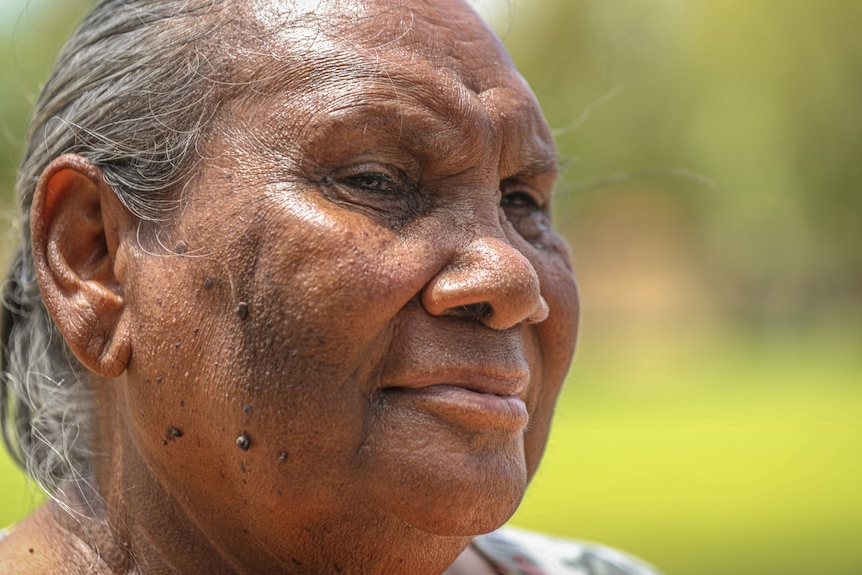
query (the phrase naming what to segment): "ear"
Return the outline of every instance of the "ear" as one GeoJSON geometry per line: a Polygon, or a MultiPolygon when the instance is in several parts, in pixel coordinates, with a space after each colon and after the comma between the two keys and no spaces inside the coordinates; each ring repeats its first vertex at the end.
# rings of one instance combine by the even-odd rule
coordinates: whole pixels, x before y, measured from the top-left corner
{"type": "Polygon", "coordinates": [[[32,250],[37,277],[45,305],[72,352],[86,368],[104,377],[119,377],[127,367],[131,353],[129,322],[124,308],[123,275],[127,254],[120,241],[132,229],[134,219],[104,179],[100,168],[88,160],[72,153],[54,159],[38,179],[30,212],[32,250]]]}

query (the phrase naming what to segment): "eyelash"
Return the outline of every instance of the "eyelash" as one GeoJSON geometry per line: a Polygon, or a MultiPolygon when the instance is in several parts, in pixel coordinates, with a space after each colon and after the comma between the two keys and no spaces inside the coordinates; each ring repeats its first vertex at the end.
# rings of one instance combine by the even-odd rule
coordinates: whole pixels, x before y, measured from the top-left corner
{"type": "Polygon", "coordinates": [[[354,187],[373,192],[386,194],[395,193],[400,193],[402,190],[398,183],[392,178],[385,174],[377,172],[365,172],[344,178],[345,183],[354,187]],[[368,182],[382,183],[389,189],[383,189],[382,185],[374,185],[368,182]]]}
{"type": "Polygon", "coordinates": [[[524,189],[526,186],[520,182],[508,179],[502,181],[500,185],[501,193],[500,205],[504,208],[508,208],[526,210],[538,212],[545,212],[546,201],[537,193],[531,189],[524,189]]]}
{"type": "MultiPolygon", "coordinates": [[[[356,191],[351,200],[382,213],[388,213],[400,221],[408,219],[422,210],[420,198],[411,192],[414,188],[401,172],[383,171],[376,166],[358,166],[331,183],[356,191]],[[364,167],[368,171],[360,171],[364,167]]],[[[520,181],[509,178],[500,181],[501,196],[499,205],[525,237],[538,234],[531,226],[538,225],[541,217],[545,216],[547,203],[539,193],[520,181]]]]}
{"type": "Polygon", "coordinates": [[[510,207],[521,208],[526,207],[533,210],[539,211],[543,210],[538,203],[530,194],[522,191],[516,191],[518,192],[505,193],[501,198],[501,205],[504,207],[510,207]]]}

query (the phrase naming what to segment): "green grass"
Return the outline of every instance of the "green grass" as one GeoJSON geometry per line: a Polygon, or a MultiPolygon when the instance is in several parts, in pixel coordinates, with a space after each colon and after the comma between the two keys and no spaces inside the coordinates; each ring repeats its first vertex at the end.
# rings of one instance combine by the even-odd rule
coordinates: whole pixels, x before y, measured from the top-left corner
{"type": "Polygon", "coordinates": [[[647,355],[647,361],[613,361],[608,344],[576,366],[563,396],[544,465],[513,522],[524,527],[611,544],[642,556],[670,574],[720,575],[811,575],[858,575],[862,570],[862,443],[862,354],[829,338],[806,345],[753,350],[754,342],[727,343],[688,361],[647,355]]]}
{"type": "Polygon", "coordinates": [[[41,494],[27,479],[22,470],[9,458],[7,452],[0,447],[0,528],[14,523],[37,507],[42,500],[41,494]]]}
{"type": "MultiPolygon", "coordinates": [[[[754,338],[728,338],[713,344],[694,344],[682,340],[646,345],[596,339],[584,345],[561,400],[546,460],[513,523],[529,528],[597,541],[627,550],[656,564],[670,575],[811,575],[858,575],[862,570],[862,440],[862,348],[841,335],[818,337],[809,342],[769,340],[769,346],[754,338]]],[[[0,461],[0,523],[12,522],[32,508],[34,496],[4,458],[0,461]]]]}

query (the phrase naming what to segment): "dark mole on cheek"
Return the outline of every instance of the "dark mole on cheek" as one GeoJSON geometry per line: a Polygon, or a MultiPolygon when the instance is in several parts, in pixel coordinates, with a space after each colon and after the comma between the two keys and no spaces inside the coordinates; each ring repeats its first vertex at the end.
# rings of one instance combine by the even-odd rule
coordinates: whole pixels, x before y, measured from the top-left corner
{"type": "Polygon", "coordinates": [[[243,409],[243,413],[247,415],[251,414],[252,410],[252,407],[249,405],[244,405],[243,409]]]}
{"type": "Polygon", "coordinates": [[[244,431],[238,438],[237,436],[236,442],[237,446],[243,451],[248,451],[250,447],[250,439],[244,431]]]}
{"type": "Polygon", "coordinates": [[[155,378],[156,383],[158,384],[162,382],[162,377],[163,376],[159,375],[155,378]]]}
{"type": "Polygon", "coordinates": [[[245,319],[248,315],[248,302],[240,302],[237,306],[235,310],[241,319],[245,319]]]}
{"type": "Polygon", "coordinates": [[[213,286],[213,280],[210,278],[206,278],[204,281],[203,285],[204,289],[208,290],[212,288],[213,286]]]}
{"type": "Polygon", "coordinates": [[[174,253],[179,254],[183,254],[187,251],[187,247],[185,243],[184,242],[180,242],[175,246],[174,251],[174,253]]]}
{"type": "Polygon", "coordinates": [[[183,432],[179,429],[174,427],[168,427],[165,433],[166,440],[172,441],[183,436],[183,432]]]}

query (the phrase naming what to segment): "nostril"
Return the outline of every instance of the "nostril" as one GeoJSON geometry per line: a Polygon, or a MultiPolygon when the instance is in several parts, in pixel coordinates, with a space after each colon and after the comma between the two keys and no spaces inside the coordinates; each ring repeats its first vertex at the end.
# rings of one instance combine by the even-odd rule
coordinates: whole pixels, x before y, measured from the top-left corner
{"type": "Polygon", "coordinates": [[[476,321],[482,321],[484,320],[493,313],[493,308],[488,302],[480,302],[478,303],[462,305],[458,308],[462,312],[464,316],[476,321]]]}

